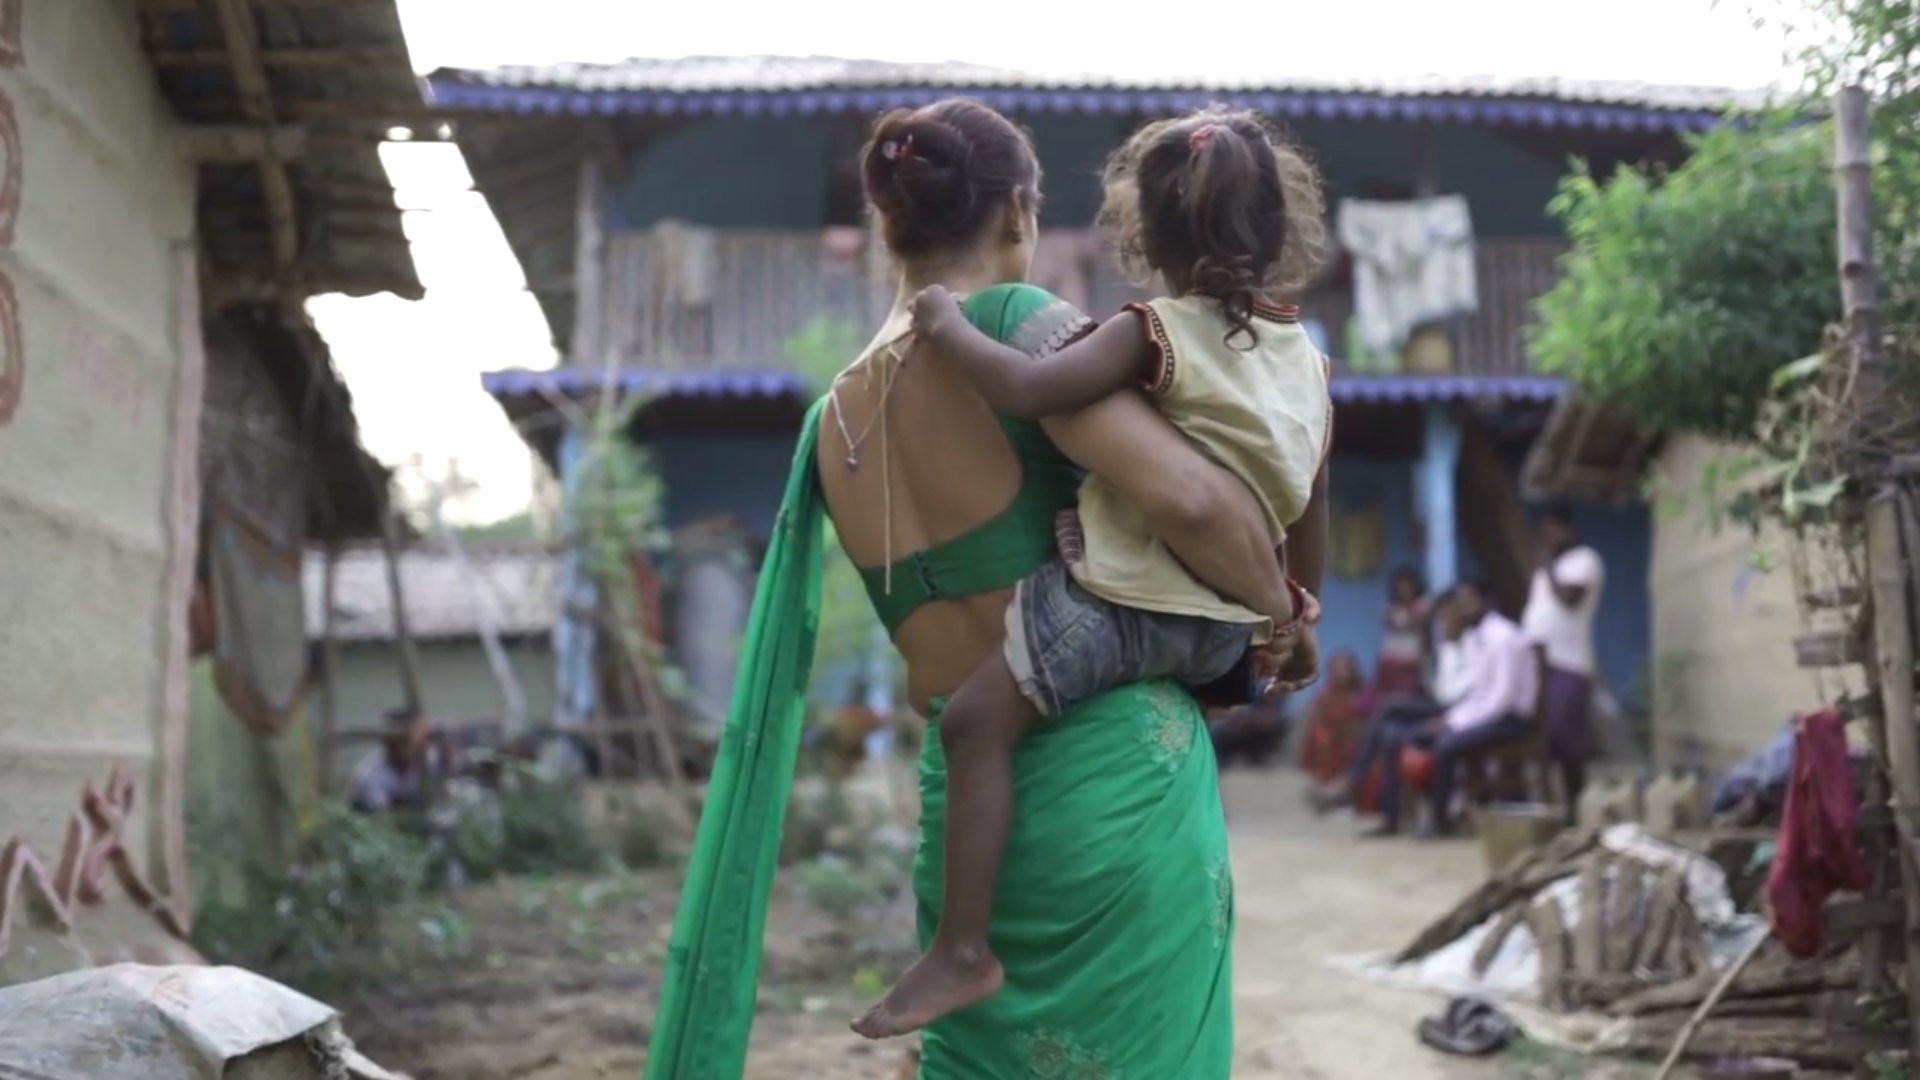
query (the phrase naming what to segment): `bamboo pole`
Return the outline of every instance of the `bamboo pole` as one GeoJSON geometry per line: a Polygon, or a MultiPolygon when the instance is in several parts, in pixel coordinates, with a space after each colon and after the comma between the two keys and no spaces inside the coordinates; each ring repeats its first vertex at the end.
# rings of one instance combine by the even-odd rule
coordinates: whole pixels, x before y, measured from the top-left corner
{"type": "Polygon", "coordinates": [[[334,750],[339,729],[338,684],[339,654],[337,621],[337,595],[339,548],[338,541],[330,535],[325,545],[322,593],[322,658],[320,740],[318,768],[320,789],[324,794],[330,787],[333,775],[334,750]]]}
{"type": "MultiPolygon", "coordinates": [[[[250,5],[244,0],[211,0],[229,55],[230,66],[243,115],[253,124],[269,132],[278,126],[270,83],[259,53],[259,32],[250,5]]],[[[294,194],[286,163],[269,139],[258,159],[261,188],[267,211],[276,273],[283,273],[293,268],[299,253],[299,245],[294,194]]]]}
{"type": "Polygon", "coordinates": [[[396,643],[404,706],[410,715],[418,715],[424,708],[421,693],[417,647],[412,635],[405,605],[404,589],[399,564],[399,543],[393,514],[390,509],[382,515],[380,539],[392,610],[392,628],[396,643]]]}
{"type": "MultiPolygon", "coordinates": [[[[1858,95],[1843,93],[1836,99],[1835,176],[1840,223],[1839,277],[1843,304],[1856,299],[1850,265],[1849,236],[1857,236],[1852,204],[1862,180],[1870,187],[1870,173],[1864,173],[1865,103],[1858,95]]],[[[1875,1001],[1886,993],[1889,980],[1889,960],[1893,952],[1890,929],[1877,925],[1864,930],[1859,944],[1862,966],[1860,993],[1875,1001]]],[[[1890,759],[1884,710],[1876,708],[1867,719],[1867,735],[1873,750],[1873,766],[1866,774],[1863,806],[1886,807],[1891,801],[1886,764],[1890,759]]],[[[1899,871],[1890,859],[1888,833],[1878,829],[1868,831],[1863,839],[1873,878],[1868,895],[1884,898],[1890,891],[1899,871]]],[[[1862,320],[1848,318],[1849,340],[1856,350],[1863,347],[1867,327],[1862,320]]],[[[1878,705],[1880,679],[1876,664],[1867,664],[1869,693],[1878,705]]],[[[1863,1057],[1855,1066],[1856,1077],[1871,1077],[1871,1069],[1863,1057]]],[[[1847,316],[1859,314],[1848,309],[1847,316]]]]}
{"type": "Polygon", "coordinates": [[[1682,1028],[1656,1075],[1654,1080],[1667,1080],[1689,1046],[1700,1027],[1765,944],[1771,935],[1763,934],[1757,936],[1728,967],[1710,993],[1682,1028]]]}
{"type": "Polygon", "coordinates": [[[682,761],[677,742],[668,725],[666,703],[656,684],[644,650],[636,648],[619,606],[608,604],[603,607],[603,630],[614,637],[617,654],[634,680],[644,715],[642,723],[665,773],[665,782],[674,799],[679,824],[691,824],[691,815],[696,812],[696,797],[682,770],[682,761]]]}
{"type": "Polygon", "coordinates": [[[605,398],[612,389],[618,364],[605,345],[606,337],[603,313],[606,248],[605,228],[602,218],[605,185],[604,136],[595,127],[582,130],[579,146],[580,158],[576,192],[575,225],[576,229],[574,319],[571,349],[573,364],[583,367],[596,362],[603,364],[602,409],[610,407],[605,398]]]}
{"type": "Polygon", "coordinates": [[[1874,253],[1874,216],[1871,187],[1872,175],[1869,97],[1864,89],[1850,86],[1837,93],[1835,105],[1835,164],[1839,225],[1839,271],[1846,336],[1860,370],[1855,401],[1871,405],[1883,400],[1887,376],[1882,360],[1877,268],[1874,253]]]}
{"type": "MultiPolygon", "coordinates": [[[[618,365],[612,350],[604,349],[604,326],[602,310],[606,247],[603,215],[604,183],[603,141],[597,127],[581,127],[575,217],[576,229],[574,319],[571,347],[574,366],[583,367],[595,362],[601,363],[601,380],[596,424],[582,432],[589,439],[588,450],[577,467],[584,472],[578,484],[585,485],[600,466],[592,460],[598,438],[609,437],[606,428],[616,408],[618,365]]],[[[603,778],[612,778],[614,744],[604,722],[607,704],[604,686],[595,692],[596,750],[603,778]]],[[[609,622],[610,600],[603,581],[589,558],[584,572],[593,580],[595,612],[579,616],[585,625],[601,624],[602,633],[609,622]]],[[[569,543],[592,545],[591,538],[574,534],[569,543]]],[[[590,664],[597,680],[600,667],[590,664]]]]}
{"type": "MultiPolygon", "coordinates": [[[[1894,492],[1882,490],[1869,501],[1867,512],[1867,552],[1873,599],[1875,649],[1874,658],[1885,720],[1887,756],[1892,776],[1895,814],[1904,835],[1920,834],[1915,812],[1920,809],[1920,734],[1915,727],[1914,650],[1899,527],[1899,498],[1894,492]]],[[[1920,882],[1906,880],[1907,927],[1910,938],[1920,929],[1920,882]]]]}
{"type": "Polygon", "coordinates": [[[499,626],[500,620],[491,588],[480,576],[468,557],[456,530],[446,522],[443,505],[437,500],[433,506],[436,525],[451,556],[461,572],[475,601],[478,626],[484,653],[497,683],[510,721],[516,729],[523,727],[528,717],[527,703],[502,642],[499,626]]]}
{"type": "Polygon", "coordinates": [[[1891,775],[1893,813],[1898,827],[1894,843],[1902,856],[1895,860],[1906,915],[1903,927],[1906,949],[1910,1061],[1920,1062],[1920,978],[1915,978],[1914,965],[1920,962],[1920,875],[1911,856],[1910,838],[1916,834],[1916,810],[1920,810],[1920,733],[1915,730],[1914,647],[1898,519],[1900,498],[1893,491],[1881,491],[1870,500],[1867,510],[1868,567],[1873,595],[1875,669],[1882,703],[1886,759],[1891,775]]]}
{"type": "MultiPolygon", "coordinates": [[[[1868,572],[1874,623],[1873,670],[1881,699],[1881,740],[1891,781],[1893,814],[1899,827],[1894,841],[1904,856],[1894,860],[1900,877],[1906,916],[1903,928],[1906,943],[1909,1062],[1920,1062],[1920,981],[1912,969],[1920,960],[1920,874],[1906,854],[1906,837],[1916,834],[1916,811],[1920,811],[1920,731],[1916,731],[1913,628],[1901,539],[1901,500],[1896,487],[1874,492],[1866,511],[1868,572]]],[[[1862,87],[1842,88],[1835,100],[1835,161],[1839,225],[1839,278],[1847,339],[1856,369],[1855,398],[1856,421],[1870,429],[1888,398],[1874,248],[1874,220],[1869,96],[1862,87]]]]}

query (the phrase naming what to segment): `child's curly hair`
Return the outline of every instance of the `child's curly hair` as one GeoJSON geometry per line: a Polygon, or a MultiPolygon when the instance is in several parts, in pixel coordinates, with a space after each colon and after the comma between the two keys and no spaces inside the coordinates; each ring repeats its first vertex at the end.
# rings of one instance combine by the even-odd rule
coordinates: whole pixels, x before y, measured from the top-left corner
{"type": "Polygon", "coordinates": [[[1309,283],[1327,256],[1328,238],[1321,181],[1315,168],[1291,141],[1256,113],[1215,106],[1185,117],[1154,122],[1137,132],[1106,162],[1100,223],[1114,235],[1121,268],[1143,285],[1158,271],[1175,291],[1217,297],[1231,326],[1227,340],[1244,334],[1251,346],[1253,304],[1264,292],[1297,290],[1309,283]]]}

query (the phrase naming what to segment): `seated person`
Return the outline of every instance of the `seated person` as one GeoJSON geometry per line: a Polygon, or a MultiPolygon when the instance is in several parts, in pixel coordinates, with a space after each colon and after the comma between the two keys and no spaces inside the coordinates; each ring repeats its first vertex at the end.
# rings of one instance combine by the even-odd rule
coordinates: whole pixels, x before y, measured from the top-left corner
{"type": "Polygon", "coordinates": [[[1376,671],[1375,687],[1382,696],[1420,692],[1428,650],[1427,624],[1431,605],[1419,574],[1409,566],[1395,571],[1391,580],[1388,601],[1383,618],[1384,631],[1376,671]]]}
{"type": "Polygon", "coordinates": [[[1433,831],[1444,836],[1451,831],[1451,804],[1458,763],[1465,754],[1525,737],[1532,732],[1539,680],[1530,645],[1516,623],[1491,608],[1486,589],[1476,582],[1458,586],[1440,609],[1451,640],[1463,648],[1464,665],[1456,669],[1457,684],[1438,689],[1461,694],[1450,703],[1435,702],[1422,706],[1408,701],[1384,708],[1374,722],[1344,787],[1321,798],[1322,806],[1345,802],[1377,761],[1383,763],[1381,803],[1383,820],[1372,836],[1395,836],[1401,829],[1400,756],[1405,746],[1424,746],[1433,752],[1434,778],[1431,790],[1433,831]]]}
{"type": "Polygon", "coordinates": [[[1367,686],[1360,663],[1352,652],[1342,651],[1332,656],[1327,664],[1328,677],[1326,685],[1317,693],[1308,709],[1302,737],[1301,766],[1318,784],[1330,784],[1347,774],[1373,710],[1373,693],[1367,686]]]}
{"type": "Polygon", "coordinates": [[[1448,591],[1432,604],[1429,620],[1431,636],[1435,639],[1431,652],[1435,660],[1430,684],[1417,687],[1410,692],[1385,696],[1379,703],[1376,720],[1389,723],[1425,723],[1468,695],[1470,675],[1466,641],[1467,624],[1455,599],[1458,589],[1448,591]]]}
{"type": "MultiPolygon", "coordinates": [[[[1378,701],[1357,741],[1356,754],[1338,776],[1319,778],[1320,782],[1309,794],[1316,811],[1325,813],[1342,806],[1354,806],[1370,774],[1382,761],[1387,743],[1395,729],[1417,729],[1466,696],[1467,665],[1464,634],[1465,626],[1453,601],[1455,590],[1450,590],[1437,597],[1430,610],[1433,634],[1438,640],[1432,652],[1436,662],[1431,692],[1424,687],[1408,694],[1393,695],[1378,701]]],[[[1397,799],[1398,775],[1393,780],[1397,799]]]]}
{"type": "Polygon", "coordinates": [[[368,755],[355,768],[350,787],[350,804],[357,812],[370,813],[427,807],[432,799],[432,779],[440,764],[439,756],[431,740],[431,728],[421,712],[403,707],[390,711],[385,718],[386,728],[379,750],[368,755]]]}

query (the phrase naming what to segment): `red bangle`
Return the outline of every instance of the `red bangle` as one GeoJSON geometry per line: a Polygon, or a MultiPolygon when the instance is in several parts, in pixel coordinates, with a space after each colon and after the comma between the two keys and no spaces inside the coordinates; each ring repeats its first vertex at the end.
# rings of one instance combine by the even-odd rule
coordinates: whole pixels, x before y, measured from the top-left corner
{"type": "Polygon", "coordinates": [[[1309,625],[1317,625],[1320,620],[1318,615],[1310,619],[1305,618],[1301,613],[1309,608],[1306,591],[1297,581],[1289,577],[1286,581],[1286,586],[1296,614],[1293,623],[1305,623],[1309,625]]]}
{"type": "Polygon", "coordinates": [[[1302,614],[1308,607],[1305,589],[1289,577],[1285,583],[1294,612],[1294,617],[1285,623],[1274,625],[1271,637],[1276,641],[1294,637],[1305,626],[1317,624],[1318,618],[1308,621],[1302,614]]]}

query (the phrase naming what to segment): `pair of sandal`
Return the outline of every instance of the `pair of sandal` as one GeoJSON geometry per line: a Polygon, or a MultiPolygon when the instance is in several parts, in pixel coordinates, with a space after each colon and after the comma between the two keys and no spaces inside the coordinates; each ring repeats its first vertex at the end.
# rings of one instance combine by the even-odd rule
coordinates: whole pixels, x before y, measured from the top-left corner
{"type": "Polygon", "coordinates": [[[1442,1014],[1423,1019],[1416,1028],[1421,1042],[1438,1051],[1462,1057],[1484,1057],[1505,1049],[1517,1035],[1517,1030],[1511,1019],[1489,1002],[1472,998],[1458,998],[1451,1000],[1442,1014]]]}

